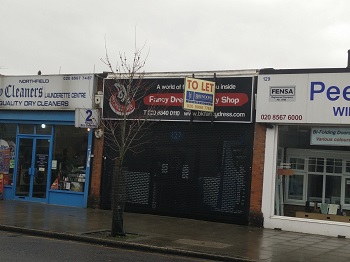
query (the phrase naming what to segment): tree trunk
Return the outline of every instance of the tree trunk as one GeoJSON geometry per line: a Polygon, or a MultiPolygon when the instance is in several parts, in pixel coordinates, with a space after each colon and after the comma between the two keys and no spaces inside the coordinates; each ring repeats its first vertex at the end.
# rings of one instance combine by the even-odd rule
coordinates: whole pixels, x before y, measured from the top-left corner
{"type": "Polygon", "coordinates": [[[125,236],[126,234],[124,230],[123,221],[123,215],[125,202],[124,195],[124,185],[123,180],[122,167],[119,158],[117,158],[115,163],[113,173],[112,196],[112,222],[111,235],[112,237],[119,236],[125,236]]]}

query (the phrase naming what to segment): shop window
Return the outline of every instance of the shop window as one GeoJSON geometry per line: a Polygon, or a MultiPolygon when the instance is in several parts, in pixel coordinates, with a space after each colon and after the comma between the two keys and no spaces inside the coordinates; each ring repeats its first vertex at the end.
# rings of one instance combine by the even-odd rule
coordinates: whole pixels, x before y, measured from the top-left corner
{"type": "Polygon", "coordinates": [[[287,190],[286,193],[286,201],[297,203],[304,203],[302,202],[306,200],[304,199],[305,185],[306,184],[305,177],[305,162],[306,162],[304,158],[296,157],[290,157],[287,161],[290,165],[291,169],[295,170],[294,174],[289,176],[287,176],[285,184],[287,190]]]}
{"type": "Polygon", "coordinates": [[[52,131],[52,125],[40,124],[41,125],[36,125],[36,134],[45,135],[51,135],[52,131]]]}
{"type": "Polygon", "coordinates": [[[341,204],[341,176],[332,176],[328,175],[326,176],[325,191],[325,200],[327,200],[326,203],[337,204],[341,204]]]}
{"type": "Polygon", "coordinates": [[[346,176],[344,185],[345,189],[345,199],[344,203],[347,204],[349,204],[350,206],[350,177],[347,177],[346,176]]]}
{"type": "Polygon", "coordinates": [[[338,173],[338,174],[342,173],[342,160],[340,159],[333,159],[327,158],[326,161],[326,173],[338,173]]]}
{"type": "MultiPolygon", "coordinates": [[[[287,169],[289,166],[293,172],[284,172],[276,173],[284,175],[277,175],[275,201],[280,211],[277,215],[319,219],[327,219],[324,215],[335,215],[350,216],[350,155],[349,146],[343,145],[336,146],[315,142],[312,138],[311,126],[289,125],[291,126],[278,126],[278,151],[282,147],[285,153],[285,157],[277,162],[277,172],[281,167],[287,169]],[[280,166],[280,162],[286,164],[280,166]]],[[[350,222],[350,218],[346,217],[337,218],[331,217],[336,221],[350,222]]]]}
{"type": "Polygon", "coordinates": [[[51,190],[62,190],[80,192],[84,191],[86,175],[87,146],[88,144],[88,133],[85,129],[77,128],[70,126],[56,126],[55,130],[53,162],[52,167],[51,190]]]}
{"type": "Polygon", "coordinates": [[[350,161],[346,161],[345,166],[345,171],[348,173],[350,173],[350,161]]]}
{"type": "Polygon", "coordinates": [[[324,158],[315,158],[311,157],[310,159],[309,157],[308,170],[310,172],[324,172],[324,158]]]}
{"type": "Polygon", "coordinates": [[[0,172],[3,176],[3,181],[4,185],[13,185],[13,174],[15,162],[15,148],[16,136],[16,132],[17,124],[0,124],[0,172]]]}
{"type": "Polygon", "coordinates": [[[308,179],[308,201],[318,202],[320,203],[322,202],[323,186],[323,175],[309,174],[308,179]]]}
{"type": "Polygon", "coordinates": [[[302,175],[294,174],[294,175],[289,177],[288,184],[288,199],[291,200],[303,200],[303,195],[304,189],[303,191],[304,185],[304,175],[302,175]]]}
{"type": "Polygon", "coordinates": [[[290,159],[291,168],[297,170],[304,170],[305,164],[305,160],[302,158],[293,158],[295,157],[291,158],[290,159]]]}
{"type": "Polygon", "coordinates": [[[33,134],[34,132],[34,125],[28,125],[23,124],[19,125],[19,133],[22,134],[33,134]]]}

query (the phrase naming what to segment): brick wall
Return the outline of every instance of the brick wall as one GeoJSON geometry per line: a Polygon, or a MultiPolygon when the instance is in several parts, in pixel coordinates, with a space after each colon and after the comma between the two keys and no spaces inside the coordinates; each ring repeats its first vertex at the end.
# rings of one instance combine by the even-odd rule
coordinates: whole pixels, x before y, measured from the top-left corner
{"type": "MultiPolygon", "coordinates": [[[[95,156],[92,159],[92,164],[90,182],[91,180],[90,186],[88,202],[88,207],[99,207],[100,202],[101,186],[102,169],[103,159],[103,138],[96,138],[94,135],[93,142],[93,150],[92,154],[95,156]]],[[[97,76],[97,90],[102,92],[103,88],[103,80],[108,74],[101,74],[97,76]]]]}
{"type": "Polygon", "coordinates": [[[261,211],[262,203],[263,178],[264,167],[265,149],[265,144],[266,128],[264,125],[256,123],[255,126],[254,138],[253,153],[252,172],[251,191],[250,200],[250,204],[249,225],[261,227],[263,226],[263,215],[261,211]]]}
{"type": "Polygon", "coordinates": [[[102,167],[103,145],[103,137],[98,139],[94,137],[93,149],[93,153],[94,157],[92,160],[91,180],[88,205],[90,207],[99,207],[100,199],[101,181],[102,171],[102,167]]]}

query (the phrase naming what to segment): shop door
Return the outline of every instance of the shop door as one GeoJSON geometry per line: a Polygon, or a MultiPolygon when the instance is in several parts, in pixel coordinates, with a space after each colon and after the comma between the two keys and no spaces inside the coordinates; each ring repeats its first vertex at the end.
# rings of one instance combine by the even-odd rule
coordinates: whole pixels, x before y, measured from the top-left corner
{"type": "Polygon", "coordinates": [[[196,205],[196,195],[195,186],[196,180],[194,176],[194,160],[193,156],[195,155],[194,150],[190,148],[178,147],[174,148],[164,147],[155,147],[153,153],[154,157],[154,163],[153,168],[155,168],[155,172],[153,172],[153,191],[154,196],[153,198],[156,202],[151,205],[155,206],[159,211],[163,211],[167,213],[187,213],[192,212],[196,205]]]}
{"type": "Polygon", "coordinates": [[[15,194],[16,198],[42,202],[46,201],[48,175],[49,168],[48,163],[50,148],[50,136],[42,136],[38,137],[20,137],[19,140],[17,164],[16,187],[15,194]]]}

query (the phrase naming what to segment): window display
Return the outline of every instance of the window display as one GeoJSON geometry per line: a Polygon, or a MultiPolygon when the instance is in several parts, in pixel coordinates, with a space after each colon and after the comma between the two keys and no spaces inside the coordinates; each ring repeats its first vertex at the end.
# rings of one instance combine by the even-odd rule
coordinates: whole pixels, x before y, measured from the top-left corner
{"type": "Polygon", "coordinates": [[[3,174],[3,181],[5,186],[8,185],[12,185],[13,183],[13,175],[15,160],[15,149],[16,133],[16,129],[17,125],[13,124],[0,124],[0,173],[3,174]]]}
{"type": "Polygon", "coordinates": [[[304,177],[303,175],[295,174],[289,178],[288,191],[288,199],[301,200],[303,200],[303,191],[304,181],[304,177]]]}
{"type": "MultiPolygon", "coordinates": [[[[85,170],[87,155],[88,133],[85,129],[81,129],[69,126],[36,125],[0,124],[0,172],[3,176],[4,185],[9,186],[13,185],[15,162],[16,157],[15,155],[17,127],[19,134],[30,135],[36,134],[41,135],[50,135],[54,131],[54,150],[51,165],[51,184],[50,189],[80,192],[84,192],[86,170],[85,170]]],[[[48,160],[48,146],[50,142],[49,140],[45,154],[41,153],[43,147],[41,144],[47,140],[37,138],[35,144],[37,147],[35,159],[36,169],[33,184],[35,193],[40,192],[45,198],[47,175],[49,165],[48,160]],[[39,186],[43,187],[38,191],[39,186]]],[[[19,150],[20,154],[18,158],[18,180],[16,184],[16,195],[26,195],[29,191],[29,186],[30,174],[24,170],[22,164],[24,155],[23,146],[20,146],[19,150]]],[[[31,158],[33,141],[32,137],[25,139],[20,139],[21,143],[28,142],[28,162],[31,158]]]]}
{"type": "Polygon", "coordinates": [[[54,154],[52,162],[52,169],[51,190],[62,190],[78,192],[83,192],[85,187],[86,171],[85,169],[87,156],[87,147],[88,133],[85,129],[81,129],[70,126],[58,126],[55,130],[55,137],[54,154]]]}
{"type": "MultiPolygon", "coordinates": [[[[349,145],[345,144],[339,144],[340,138],[334,137],[335,144],[323,144],[320,142],[312,143],[313,137],[313,127],[305,126],[279,126],[278,147],[281,152],[277,164],[277,169],[289,168],[292,172],[277,172],[276,182],[277,186],[277,192],[282,192],[282,194],[275,194],[276,202],[276,215],[320,219],[328,219],[335,221],[350,222],[350,154],[349,145]],[[327,218],[321,215],[334,215],[327,218]]],[[[320,132],[327,134],[327,128],[319,128],[320,132]]],[[[343,137],[345,130],[343,127],[340,131],[343,137]]],[[[331,127],[333,134],[338,132],[333,130],[337,128],[331,127]]]]}

